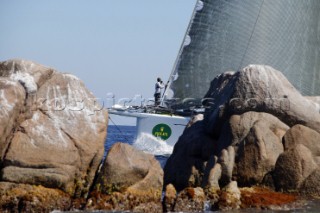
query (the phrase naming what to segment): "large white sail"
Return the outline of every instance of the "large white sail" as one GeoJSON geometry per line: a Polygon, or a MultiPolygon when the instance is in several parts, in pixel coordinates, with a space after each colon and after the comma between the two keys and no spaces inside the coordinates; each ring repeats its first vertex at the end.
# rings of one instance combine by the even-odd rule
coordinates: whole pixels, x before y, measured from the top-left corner
{"type": "Polygon", "coordinates": [[[165,92],[164,98],[167,103],[170,99],[172,105],[180,105],[183,100],[201,99],[209,88],[211,80],[219,74],[226,71],[236,71],[249,64],[264,64],[269,65],[283,72],[292,84],[305,95],[320,95],[320,0],[315,0],[198,0],[193,15],[170,78],[168,88],[165,92]]]}
{"type": "Polygon", "coordinates": [[[196,111],[174,110],[192,108],[199,104],[209,88],[211,81],[219,74],[226,71],[236,71],[249,64],[262,64],[269,65],[281,71],[303,95],[320,95],[320,0],[197,0],[191,20],[170,77],[168,86],[165,92],[163,101],[169,109],[156,106],[123,109],[111,108],[108,113],[137,118],[137,133],[136,144],[142,149],[163,145],[167,150],[167,145],[172,148],[182,133],[189,119],[190,113],[196,111]],[[177,116],[182,112],[185,116],[177,116]],[[165,110],[164,115],[160,110],[165,110]]]}

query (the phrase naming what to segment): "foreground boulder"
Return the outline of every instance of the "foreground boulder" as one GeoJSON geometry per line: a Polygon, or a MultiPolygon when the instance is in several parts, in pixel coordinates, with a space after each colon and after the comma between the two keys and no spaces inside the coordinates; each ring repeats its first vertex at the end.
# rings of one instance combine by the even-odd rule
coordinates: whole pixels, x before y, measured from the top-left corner
{"type": "Polygon", "coordinates": [[[266,208],[278,208],[297,199],[296,194],[290,195],[274,192],[273,190],[298,193],[300,195],[313,195],[317,197],[320,193],[319,152],[320,115],[318,97],[304,97],[289,83],[282,73],[268,66],[256,65],[251,65],[238,72],[226,72],[215,78],[203,102],[206,108],[203,120],[195,118],[193,123],[188,125],[176,144],[173,152],[164,168],[164,186],[172,184],[179,192],[189,187],[202,187],[210,204],[212,210],[224,210],[242,208],[247,208],[252,199],[260,199],[261,207],[266,208]],[[254,187],[263,185],[268,190],[261,190],[254,187]],[[270,199],[274,194],[278,199],[270,199]]]}
{"type": "Polygon", "coordinates": [[[76,76],[65,74],[30,61],[18,60],[11,60],[0,63],[0,102],[1,106],[0,121],[0,136],[1,172],[0,181],[43,186],[62,190],[72,196],[86,196],[94,178],[97,169],[103,156],[107,122],[107,112],[103,111],[92,94],[76,76]]]}
{"type": "Polygon", "coordinates": [[[115,143],[110,149],[96,180],[93,192],[89,198],[89,202],[86,209],[98,209],[124,211],[155,212],[162,212],[161,199],[163,184],[163,171],[159,162],[151,155],[135,149],[131,145],[123,143],[115,143]],[[103,204],[108,203],[108,205],[103,204]]]}
{"type": "Polygon", "coordinates": [[[161,194],[163,185],[163,171],[159,162],[155,159],[153,155],[148,154],[134,148],[131,145],[123,143],[115,143],[109,151],[102,168],[98,176],[96,186],[98,191],[102,192],[107,194],[114,191],[125,192],[125,191],[140,194],[157,193],[161,194]]]}

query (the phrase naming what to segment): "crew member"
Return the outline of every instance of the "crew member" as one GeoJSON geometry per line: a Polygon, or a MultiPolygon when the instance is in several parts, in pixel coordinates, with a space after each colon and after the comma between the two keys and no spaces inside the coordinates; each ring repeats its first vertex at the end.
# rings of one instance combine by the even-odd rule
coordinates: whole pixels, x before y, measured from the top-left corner
{"type": "Polygon", "coordinates": [[[155,106],[158,106],[160,104],[161,90],[161,89],[165,87],[165,86],[162,81],[161,78],[160,79],[158,76],[157,81],[155,85],[155,95],[154,93],[155,101],[155,106]]]}

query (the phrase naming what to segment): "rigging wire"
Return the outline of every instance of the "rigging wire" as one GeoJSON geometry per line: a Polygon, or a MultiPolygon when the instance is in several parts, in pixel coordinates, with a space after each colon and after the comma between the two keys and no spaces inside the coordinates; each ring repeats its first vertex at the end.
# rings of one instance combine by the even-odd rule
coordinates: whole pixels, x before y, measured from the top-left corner
{"type": "Polygon", "coordinates": [[[108,116],[109,119],[117,129],[125,140],[126,140],[126,141],[129,145],[129,140],[128,139],[121,130],[118,126],[118,124],[117,126],[113,120],[112,120],[110,116],[108,116]]]}
{"type": "Polygon", "coordinates": [[[245,50],[242,58],[239,65],[238,69],[239,71],[243,63],[245,57],[249,48],[250,43],[252,39],[254,33],[258,20],[259,19],[263,4],[264,4],[264,0],[262,0],[262,3],[261,3],[257,18],[253,27],[253,29],[250,36],[245,50]]]}
{"type": "Polygon", "coordinates": [[[190,31],[192,24],[197,12],[197,6],[201,0],[197,0],[194,7],[190,20],[190,21],[187,27],[186,33],[185,33],[181,44],[178,53],[177,57],[175,61],[171,72],[169,78],[167,82],[167,86],[164,91],[160,101],[160,106],[163,106],[164,104],[165,97],[167,93],[168,89],[170,89],[172,82],[173,84],[174,79],[174,75],[176,75],[177,68],[179,63],[179,60],[185,45],[184,44],[187,37],[190,31]]]}

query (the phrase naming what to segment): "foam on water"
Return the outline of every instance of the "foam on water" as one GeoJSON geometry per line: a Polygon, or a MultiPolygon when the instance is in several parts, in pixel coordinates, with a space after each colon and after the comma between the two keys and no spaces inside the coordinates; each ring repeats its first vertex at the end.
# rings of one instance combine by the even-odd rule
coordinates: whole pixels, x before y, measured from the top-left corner
{"type": "Polygon", "coordinates": [[[157,138],[150,134],[146,133],[142,133],[134,142],[133,145],[134,147],[145,152],[155,155],[161,155],[165,156],[167,155],[171,155],[173,150],[173,146],[168,145],[166,142],[158,138],[157,138]]]}

